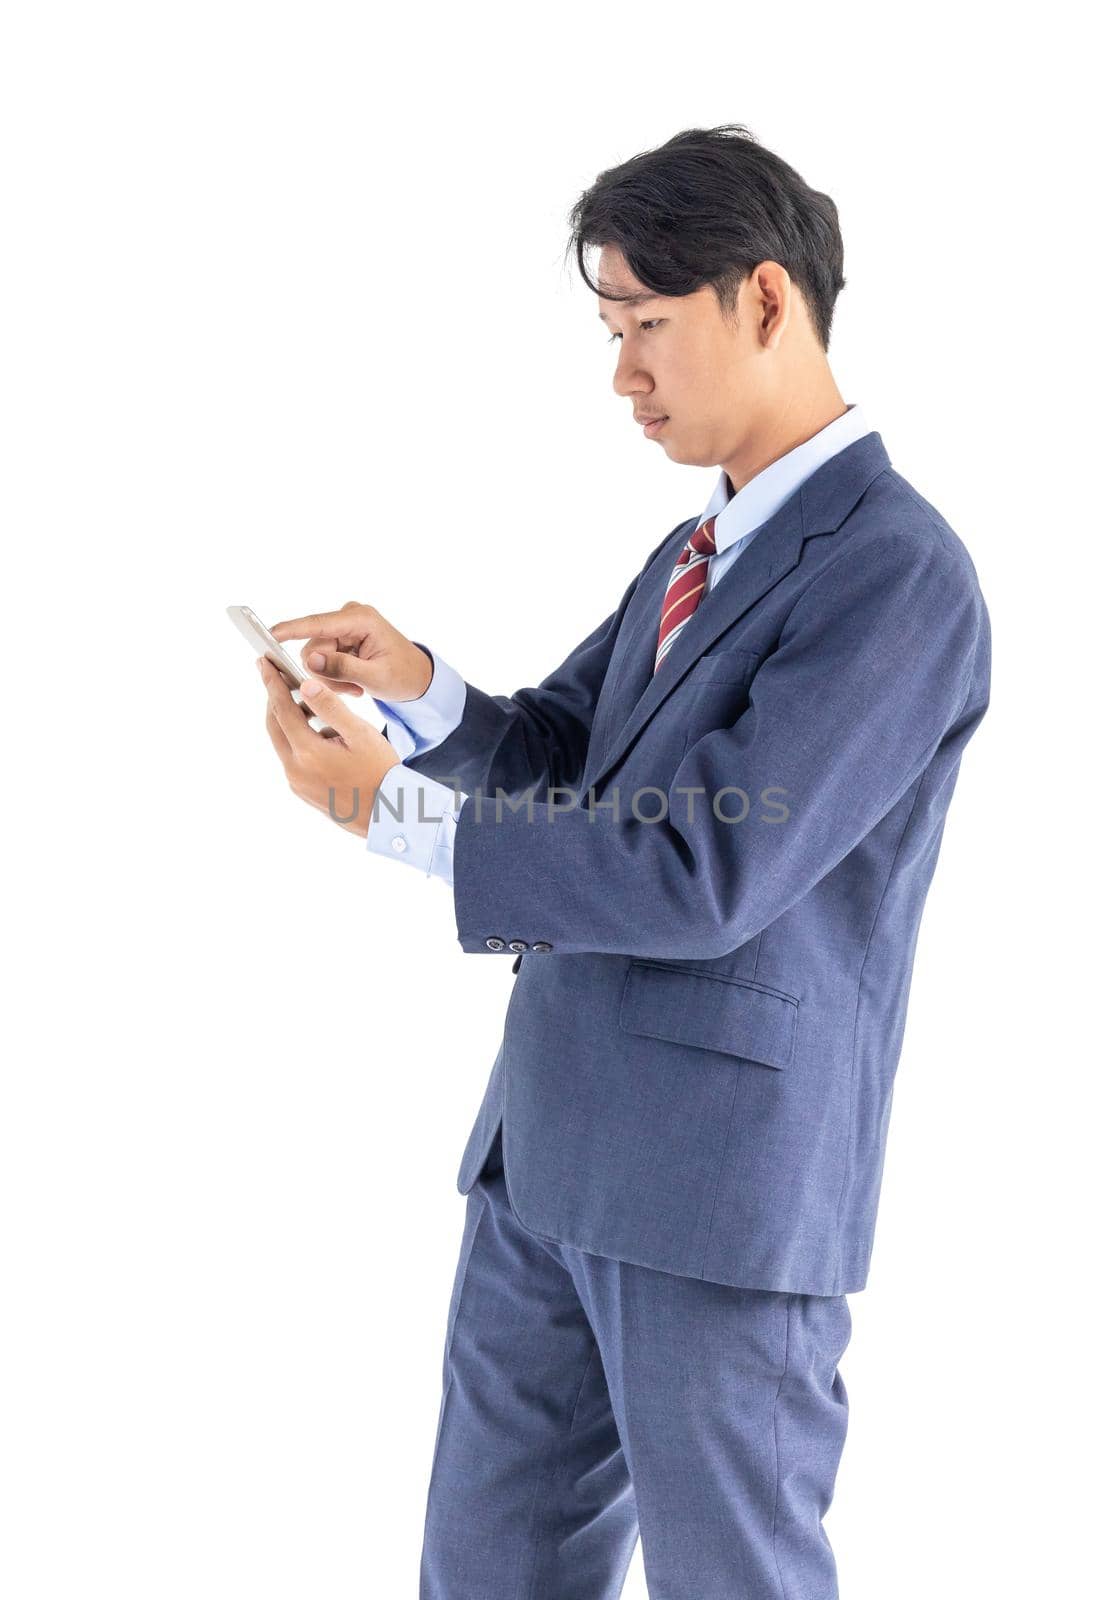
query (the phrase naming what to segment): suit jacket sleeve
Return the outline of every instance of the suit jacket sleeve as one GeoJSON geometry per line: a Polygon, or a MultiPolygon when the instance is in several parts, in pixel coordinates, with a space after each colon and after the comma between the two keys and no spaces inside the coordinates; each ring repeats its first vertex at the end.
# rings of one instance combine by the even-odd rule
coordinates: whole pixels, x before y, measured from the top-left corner
{"type": "Polygon", "coordinates": [[[614,610],[537,687],[520,688],[510,696],[488,694],[467,680],[461,723],[434,749],[405,759],[408,767],[467,793],[478,789],[492,796],[498,789],[513,796],[537,785],[572,788],[582,776],[597,702],[625,611],[644,572],[681,523],[656,546],[614,610]]]}
{"type": "MultiPolygon", "coordinates": [[[[679,959],[712,959],[736,949],[790,908],[858,844],[924,771],[946,737],[953,765],[986,704],[967,710],[973,673],[989,643],[987,616],[970,560],[941,545],[884,532],[855,539],[819,573],[793,606],[774,649],[752,678],[747,705],[736,721],[697,738],[677,765],[662,821],[638,821],[626,796],[620,809],[552,808],[541,793],[530,818],[524,809],[496,811],[493,794],[465,803],[456,828],[453,893],[459,941],[466,952],[484,952],[488,936],[547,942],[555,953],[606,952],[679,959]],[[726,818],[739,810],[737,787],[750,798],[751,812],[740,822],[721,821],[713,812],[715,795],[726,818]]],[[[532,781],[557,748],[563,773],[579,763],[587,725],[585,708],[611,641],[604,628],[554,678],[550,698],[524,701],[530,714],[524,726],[510,722],[513,779],[532,781]]],[[[645,803],[645,816],[659,811],[658,796],[645,803]]]]}

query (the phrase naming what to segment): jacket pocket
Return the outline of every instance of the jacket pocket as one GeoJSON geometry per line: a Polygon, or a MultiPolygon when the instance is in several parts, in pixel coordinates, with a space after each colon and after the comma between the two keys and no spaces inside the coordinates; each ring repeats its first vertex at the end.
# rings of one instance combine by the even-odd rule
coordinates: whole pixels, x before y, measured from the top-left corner
{"type": "Polygon", "coordinates": [[[753,652],[730,650],[710,653],[696,661],[674,693],[676,697],[675,710],[684,723],[682,757],[698,739],[720,728],[733,725],[747,706],[751,680],[759,664],[759,657],[753,652]]]}
{"type": "Polygon", "coordinates": [[[626,976],[620,1005],[619,1026],[626,1032],[722,1052],[778,1069],[787,1068],[793,1057],[798,1007],[797,998],[754,982],[633,962],[626,976]]]}
{"type": "Polygon", "coordinates": [[[731,648],[712,651],[704,654],[693,663],[686,680],[702,683],[716,682],[745,684],[749,682],[762,658],[756,652],[731,648]]]}

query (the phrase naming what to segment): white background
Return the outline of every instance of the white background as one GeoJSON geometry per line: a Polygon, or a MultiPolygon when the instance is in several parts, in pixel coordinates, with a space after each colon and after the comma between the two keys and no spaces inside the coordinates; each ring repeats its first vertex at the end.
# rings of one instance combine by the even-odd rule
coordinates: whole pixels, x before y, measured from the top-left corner
{"type": "MultiPolygon", "coordinates": [[[[716,473],[675,466],[632,425],[591,295],[563,259],[567,211],[600,171],[689,127],[741,121],[839,203],[848,275],[829,353],[845,399],[865,405],[899,470],[946,515],[972,552],[994,625],[994,702],[965,757],[920,938],[870,1279],[842,1367],[852,1413],[829,1529],[846,1600],[1085,1592],[1094,1579],[1105,1333],[1100,1195],[1103,1079],[1099,750],[1106,578],[1102,430],[1106,253],[1094,120],[1094,51],[1077,6],[1025,25],[1011,9],[851,7],[419,8],[405,18],[354,4],[38,4],[10,8],[0,46],[2,402],[10,1027],[0,1119],[0,1586],[9,1599],[414,1596],[447,1310],[465,1207],[453,1179],[498,1044],[511,964],[460,952],[448,888],[363,848],[289,793],[265,733],[261,683],[223,608],[244,601],[268,619],[366,599],[492,694],[536,683],[612,608],[650,547],[705,503],[716,473]]],[[[639,1552],[624,1594],[646,1595],[639,1552]]]]}

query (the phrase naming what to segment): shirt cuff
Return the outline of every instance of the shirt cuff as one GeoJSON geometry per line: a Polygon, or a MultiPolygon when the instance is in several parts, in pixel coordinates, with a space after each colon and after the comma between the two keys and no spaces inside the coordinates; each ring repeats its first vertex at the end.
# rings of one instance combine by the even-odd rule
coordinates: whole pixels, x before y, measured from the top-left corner
{"type": "Polygon", "coordinates": [[[443,742],[459,725],[462,719],[466,695],[465,679],[431,648],[417,641],[413,641],[429,656],[433,664],[432,680],[423,695],[409,700],[394,702],[372,697],[386,718],[385,735],[403,761],[414,755],[420,756],[443,742]]]}
{"type": "Polygon", "coordinates": [[[379,787],[372,810],[367,837],[367,848],[371,853],[389,856],[422,870],[426,877],[435,876],[453,887],[454,840],[458,817],[468,796],[438,781],[415,772],[398,762],[388,769],[379,787]]]}

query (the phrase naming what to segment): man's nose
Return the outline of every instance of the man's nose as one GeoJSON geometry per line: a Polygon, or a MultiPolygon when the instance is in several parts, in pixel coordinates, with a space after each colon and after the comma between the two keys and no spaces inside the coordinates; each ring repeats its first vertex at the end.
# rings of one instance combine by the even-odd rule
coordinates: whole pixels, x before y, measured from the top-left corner
{"type": "Polygon", "coordinates": [[[626,360],[622,350],[615,369],[613,379],[613,387],[617,395],[623,398],[636,394],[648,394],[654,386],[650,378],[642,369],[637,369],[631,359],[626,360]]]}

